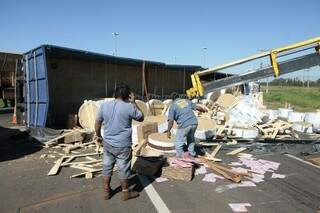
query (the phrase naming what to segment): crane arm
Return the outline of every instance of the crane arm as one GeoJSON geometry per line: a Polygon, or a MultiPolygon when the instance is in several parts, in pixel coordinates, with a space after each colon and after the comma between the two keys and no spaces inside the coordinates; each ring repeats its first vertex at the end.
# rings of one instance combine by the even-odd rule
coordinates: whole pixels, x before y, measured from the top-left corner
{"type": "Polygon", "coordinates": [[[319,37],[297,43],[287,46],[260,53],[246,58],[234,61],[230,63],[225,64],[194,73],[191,77],[193,87],[187,90],[187,97],[197,97],[202,96],[206,94],[215,90],[237,85],[252,81],[261,79],[272,76],[279,77],[279,75],[297,71],[315,66],[320,65],[320,37],[319,37]],[[200,78],[202,77],[227,68],[232,67],[256,60],[265,57],[270,57],[271,66],[269,67],[257,69],[253,71],[239,75],[229,77],[215,81],[203,83],[200,78]],[[300,51],[302,52],[311,48],[315,48],[315,53],[309,54],[305,54],[304,56],[294,57],[291,59],[278,63],[278,57],[290,55],[300,51]]]}

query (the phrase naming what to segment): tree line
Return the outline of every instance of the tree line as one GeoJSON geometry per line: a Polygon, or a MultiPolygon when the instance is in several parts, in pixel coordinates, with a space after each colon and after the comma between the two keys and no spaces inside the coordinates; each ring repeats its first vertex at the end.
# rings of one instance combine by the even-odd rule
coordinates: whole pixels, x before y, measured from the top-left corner
{"type": "MultiPolygon", "coordinates": [[[[278,78],[268,83],[268,84],[272,86],[296,86],[307,87],[307,86],[311,87],[315,87],[320,86],[320,78],[316,80],[314,80],[304,81],[298,78],[287,79],[283,78],[278,78]]],[[[267,85],[267,82],[262,82],[259,84],[263,85],[267,85]]]]}

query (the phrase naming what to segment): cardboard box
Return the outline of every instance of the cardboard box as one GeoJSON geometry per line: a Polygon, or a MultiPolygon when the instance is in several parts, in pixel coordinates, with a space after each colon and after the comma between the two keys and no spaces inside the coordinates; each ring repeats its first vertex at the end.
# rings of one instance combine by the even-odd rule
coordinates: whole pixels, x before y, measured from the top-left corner
{"type": "Polygon", "coordinates": [[[161,177],[164,177],[169,179],[180,180],[187,181],[185,182],[191,181],[194,175],[194,169],[195,171],[193,164],[191,167],[185,168],[178,166],[171,166],[163,167],[162,173],[161,177]]]}
{"type": "Polygon", "coordinates": [[[158,124],[155,122],[145,122],[143,123],[137,127],[137,132],[138,140],[139,144],[142,140],[149,138],[148,137],[151,133],[155,133],[158,132],[158,124]]]}

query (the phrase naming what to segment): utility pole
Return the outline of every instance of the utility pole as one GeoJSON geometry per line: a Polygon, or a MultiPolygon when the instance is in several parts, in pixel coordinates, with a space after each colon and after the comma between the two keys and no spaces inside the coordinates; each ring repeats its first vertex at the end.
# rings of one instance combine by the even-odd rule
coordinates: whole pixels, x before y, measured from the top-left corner
{"type": "Polygon", "coordinates": [[[305,70],[303,70],[303,78],[302,83],[303,81],[303,87],[305,87],[305,70]]]}
{"type": "MultiPolygon", "coordinates": [[[[265,80],[267,81],[266,84],[266,93],[269,93],[269,77],[265,80]]],[[[269,50],[259,49],[258,48],[257,52],[262,53],[262,52],[266,52],[269,50]]],[[[261,58],[260,65],[260,69],[264,68],[263,67],[263,62],[261,58]]]]}
{"type": "Polygon", "coordinates": [[[113,56],[117,56],[117,39],[120,34],[118,32],[114,32],[112,33],[114,40],[114,49],[113,56]]]}
{"type": "Polygon", "coordinates": [[[305,70],[307,71],[307,88],[311,87],[310,86],[309,73],[310,70],[309,69],[305,70]]]}
{"type": "Polygon", "coordinates": [[[203,59],[204,65],[203,65],[205,69],[206,67],[206,53],[207,47],[203,47],[203,59]]]}

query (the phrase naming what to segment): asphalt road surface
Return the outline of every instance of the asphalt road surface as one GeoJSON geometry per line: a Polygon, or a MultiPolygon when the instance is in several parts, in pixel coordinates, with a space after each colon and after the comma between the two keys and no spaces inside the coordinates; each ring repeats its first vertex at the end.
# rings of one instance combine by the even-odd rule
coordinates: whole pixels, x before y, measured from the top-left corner
{"type": "MultiPolygon", "coordinates": [[[[15,212],[43,212],[47,213],[56,212],[78,213],[83,212],[146,212],[150,213],[157,212],[233,212],[229,205],[231,203],[251,203],[248,212],[316,212],[320,206],[320,169],[282,154],[271,154],[254,156],[258,159],[264,159],[279,162],[280,166],[276,173],[287,175],[282,179],[274,179],[270,177],[272,173],[266,175],[265,181],[250,187],[226,187],[233,183],[227,180],[218,180],[212,183],[202,181],[204,174],[196,176],[191,182],[173,181],[172,180],[159,183],[149,178],[134,176],[131,180],[134,188],[141,192],[139,198],[124,202],[120,200],[120,192],[119,183],[115,177],[112,181],[112,188],[119,192],[110,200],[106,201],[102,199],[102,181],[100,176],[92,179],[78,178],[70,179],[70,175],[80,172],[76,169],[68,168],[63,168],[57,176],[46,176],[56,158],[39,159],[42,154],[56,154],[54,149],[42,149],[37,142],[28,140],[25,135],[7,128],[0,128],[0,134],[0,212],[6,213],[15,212]],[[226,190],[216,190],[220,187],[226,190]]],[[[224,158],[223,150],[217,157],[224,158]]]]}

